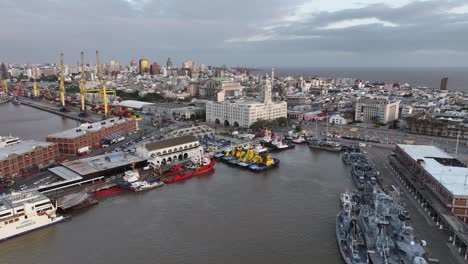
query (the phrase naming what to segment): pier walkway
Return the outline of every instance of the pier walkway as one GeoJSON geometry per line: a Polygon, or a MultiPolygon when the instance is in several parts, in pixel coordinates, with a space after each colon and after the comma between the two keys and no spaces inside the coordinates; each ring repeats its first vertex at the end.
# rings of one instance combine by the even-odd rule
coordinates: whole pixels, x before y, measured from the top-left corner
{"type": "Polygon", "coordinates": [[[24,105],[48,112],[68,118],[84,123],[84,122],[88,122],[90,123],[102,120],[103,118],[100,116],[90,112],[88,117],[80,117],[78,116],[78,112],[73,109],[72,108],[70,112],[62,112],[58,110],[56,106],[42,101],[36,101],[24,98],[20,99],[22,105],[24,105]]]}

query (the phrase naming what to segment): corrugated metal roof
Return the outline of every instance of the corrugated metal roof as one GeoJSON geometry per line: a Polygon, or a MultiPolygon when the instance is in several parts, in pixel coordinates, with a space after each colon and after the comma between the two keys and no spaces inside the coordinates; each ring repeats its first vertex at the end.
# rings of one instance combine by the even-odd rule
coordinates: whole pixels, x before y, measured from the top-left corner
{"type": "Polygon", "coordinates": [[[443,186],[449,192],[456,196],[468,196],[468,168],[464,167],[445,165],[436,160],[437,158],[448,159],[456,159],[438,147],[425,145],[407,145],[399,144],[398,146],[415,161],[421,160],[421,165],[432,178],[443,186]]]}

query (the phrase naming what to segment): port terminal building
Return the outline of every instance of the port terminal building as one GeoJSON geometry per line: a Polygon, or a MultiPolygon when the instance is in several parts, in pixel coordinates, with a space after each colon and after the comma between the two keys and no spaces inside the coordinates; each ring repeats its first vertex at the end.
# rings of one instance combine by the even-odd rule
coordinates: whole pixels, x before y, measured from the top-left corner
{"type": "Polygon", "coordinates": [[[131,154],[122,152],[116,152],[108,154],[102,155],[71,161],[63,162],[61,166],[54,167],[49,169],[49,175],[55,177],[55,181],[46,186],[41,186],[37,189],[44,194],[53,194],[59,192],[78,186],[99,182],[103,182],[110,178],[115,178],[120,175],[123,175],[125,171],[135,168],[140,168],[148,164],[145,160],[131,154]]]}
{"type": "Polygon", "coordinates": [[[176,137],[157,141],[148,143],[141,145],[136,148],[136,154],[141,158],[146,159],[155,166],[172,163],[203,155],[203,147],[201,146],[197,137],[192,135],[186,135],[184,136],[176,137]]]}
{"type": "Polygon", "coordinates": [[[31,140],[29,141],[24,141],[20,143],[8,146],[0,149],[0,176],[7,177],[28,176],[38,172],[41,168],[49,166],[51,164],[55,163],[59,156],[58,144],[51,142],[40,142],[31,140]]]}
{"type": "Polygon", "coordinates": [[[79,149],[88,147],[91,149],[100,147],[103,139],[114,134],[132,132],[138,130],[138,125],[135,119],[129,118],[121,118],[114,118],[92,123],[83,123],[78,127],[53,134],[47,136],[46,141],[58,144],[58,150],[61,155],[75,155],[79,154],[79,149]]]}
{"type": "Polygon", "coordinates": [[[395,153],[400,160],[411,170],[417,172],[413,175],[415,181],[422,183],[427,188],[429,188],[436,197],[444,205],[456,216],[466,223],[468,222],[468,166],[447,153],[438,147],[421,145],[408,145],[400,144],[396,146],[395,153]]]}

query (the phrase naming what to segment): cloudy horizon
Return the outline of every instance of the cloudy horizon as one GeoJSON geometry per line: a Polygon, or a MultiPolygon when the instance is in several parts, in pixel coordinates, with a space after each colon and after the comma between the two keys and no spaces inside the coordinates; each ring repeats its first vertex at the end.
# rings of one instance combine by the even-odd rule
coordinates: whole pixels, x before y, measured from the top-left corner
{"type": "Polygon", "coordinates": [[[272,0],[249,1],[207,0],[192,1],[182,0],[90,0],[72,1],[50,0],[0,0],[0,15],[4,21],[0,38],[2,44],[0,61],[11,63],[32,63],[57,62],[61,51],[65,53],[66,63],[77,63],[81,49],[86,52],[86,62],[94,63],[94,51],[99,49],[104,61],[114,60],[127,65],[131,59],[147,58],[152,62],[164,64],[169,56],[178,65],[184,60],[213,65],[238,65],[254,67],[274,66],[279,67],[468,67],[468,59],[468,3],[463,0],[360,0],[343,2],[339,0],[292,0],[288,1],[272,0]]]}

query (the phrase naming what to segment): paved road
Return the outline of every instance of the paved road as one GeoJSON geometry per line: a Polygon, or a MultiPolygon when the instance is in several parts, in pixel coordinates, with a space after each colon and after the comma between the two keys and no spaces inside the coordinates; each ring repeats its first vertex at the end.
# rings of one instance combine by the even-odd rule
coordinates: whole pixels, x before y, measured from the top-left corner
{"type": "Polygon", "coordinates": [[[440,230],[415,199],[407,193],[405,188],[398,182],[386,161],[388,156],[392,152],[387,148],[371,147],[364,150],[368,153],[368,156],[380,171],[380,177],[383,185],[386,186],[394,185],[399,187],[402,192],[401,198],[406,205],[407,209],[410,213],[411,217],[410,223],[415,229],[415,234],[417,238],[427,241],[428,245],[429,256],[436,259],[440,260],[440,263],[467,263],[459,254],[453,254],[453,246],[447,244],[449,236],[448,230],[440,230]]]}

